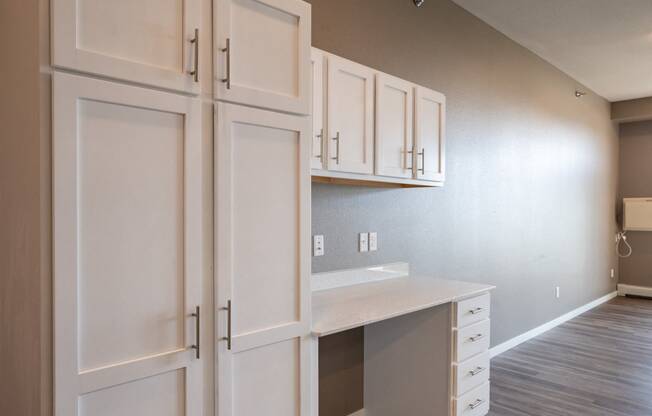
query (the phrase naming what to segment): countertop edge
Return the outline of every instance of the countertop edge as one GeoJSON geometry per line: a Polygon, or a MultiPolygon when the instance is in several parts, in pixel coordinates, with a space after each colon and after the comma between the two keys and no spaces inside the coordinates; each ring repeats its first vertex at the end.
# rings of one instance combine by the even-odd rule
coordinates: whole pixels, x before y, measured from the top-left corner
{"type": "Polygon", "coordinates": [[[334,328],[328,328],[319,330],[311,329],[311,335],[317,338],[327,336],[386,320],[438,306],[467,299],[496,289],[496,286],[490,285],[486,285],[486,287],[467,292],[462,295],[442,299],[432,302],[416,305],[413,307],[404,309],[397,312],[380,315],[374,319],[362,321],[334,328]]]}

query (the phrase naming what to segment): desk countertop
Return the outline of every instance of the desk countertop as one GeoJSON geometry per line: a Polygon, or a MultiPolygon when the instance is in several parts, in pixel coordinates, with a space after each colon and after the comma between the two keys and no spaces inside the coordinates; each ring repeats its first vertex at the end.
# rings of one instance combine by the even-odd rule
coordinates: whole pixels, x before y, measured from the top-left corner
{"type": "Polygon", "coordinates": [[[495,286],[421,276],[409,276],[344,286],[312,292],[312,334],[318,337],[329,335],[428,308],[472,297],[494,289],[495,286]]]}

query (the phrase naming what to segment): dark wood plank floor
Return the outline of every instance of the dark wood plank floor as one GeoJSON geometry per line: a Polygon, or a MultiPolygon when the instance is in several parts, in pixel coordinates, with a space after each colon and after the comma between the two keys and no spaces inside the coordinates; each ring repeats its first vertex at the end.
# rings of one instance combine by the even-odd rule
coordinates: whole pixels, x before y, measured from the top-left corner
{"type": "Polygon", "coordinates": [[[652,416],[652,300],[618,297],[493,359],[491,373],[491,407],[490,416],[563,416],[570,415],[593,416],[652,416]]]}

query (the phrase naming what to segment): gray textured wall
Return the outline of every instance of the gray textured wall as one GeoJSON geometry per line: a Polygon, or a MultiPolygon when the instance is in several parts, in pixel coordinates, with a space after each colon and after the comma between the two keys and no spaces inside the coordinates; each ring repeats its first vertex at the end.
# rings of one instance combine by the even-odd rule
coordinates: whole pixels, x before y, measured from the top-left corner
{"type": "MultiPolygon", "coordinates": [[[[652,121],[622,124],[620,128],[619,211],[622,211],[621,198],[630,197],[652,197],[652,121]]],[[[652,287],[652,232],[637,232],[629,231],[626,238],[633,248],[632,257],[620,259],[619,263],[620,271],[620,283],[652,287]]],[[[624,245],[620,250],[625,251],[624,245]]]]}
{"type": "Polygon", "coordinates": [[[447,0],[428,0],[420,10],[408,0],[312,0],[314,46],[445,93],[448,99],[447,180],[444,189],[377,189],[324,185],[313,185],[312,220],[313,234],[325,234],[326,256],[313,259],[313,272],[407,260],[416,272],[442,277],[494,284],[492,341],[495,345],[614,290],[616,281],[609,278],[609,269],[618,267],[613,245],[618,153],[617,132],[610,119],[610,104],[592,93],[579,100],[573,94],[579,83],[447,0]],[[356,252],[356,232],[375,231],[379,232],[379,251],[373,254],[356,252]],[[561,299],[555,299],[554,288],[561,285],[561,299]]]}

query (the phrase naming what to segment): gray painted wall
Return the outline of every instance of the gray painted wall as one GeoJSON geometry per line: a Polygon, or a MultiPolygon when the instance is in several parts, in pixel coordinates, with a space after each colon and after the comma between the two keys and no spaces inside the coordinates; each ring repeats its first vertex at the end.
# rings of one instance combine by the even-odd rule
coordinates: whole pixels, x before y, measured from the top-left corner
{"type": "MultiPolygon", "coordinates": [[[[619,206],[619,211],[622,211],[621,198],[628,197],[652,197],[652,121],[641,122],[622,124],[620,130],[619,206]]],[[[620,283],[652,287],[652,232],[635,232],[629,231],[626,238],[633,248],[632,257],[620,259],[619,263],[620,271],[620,283]]],[[[625,251],[624,245],[620,250],[625,251]]]]}
{"type": "Polygon", "coordinates": [[[409,261],[415,272],[446,278],[494,284],[492,343],[496,345],[616,289],[614,280],[609,278],[609,269],[617,267],[614,246],[618,151],[617,132],[610,119],[610,104],[594,93],[577,100],[573,93],[580,84],[448,0],[429,0],[417,10],[410,0],[312,0],[314,46],[445,93],[448,99],[447,180],[444,189],[381,189],[313,184],[312,220],[313,234],[325,234],[326,256],[313,259],[313,272],[317,272],[397,261],[409,261]],[[373,254],[356,252],[356,232],[375,231],[379,232],[379,251],[373,254]],[[561,286],[561,299],[554,298],[556,285],[561,286]]]}

